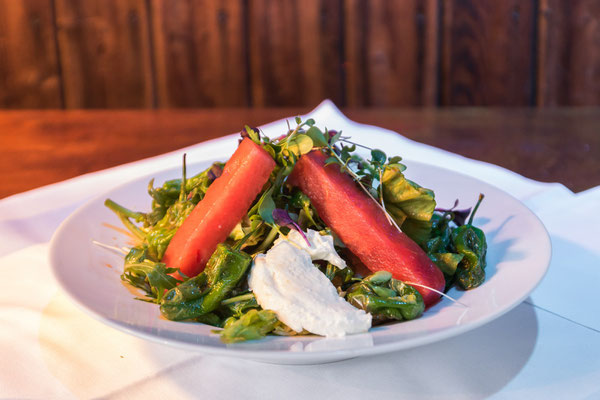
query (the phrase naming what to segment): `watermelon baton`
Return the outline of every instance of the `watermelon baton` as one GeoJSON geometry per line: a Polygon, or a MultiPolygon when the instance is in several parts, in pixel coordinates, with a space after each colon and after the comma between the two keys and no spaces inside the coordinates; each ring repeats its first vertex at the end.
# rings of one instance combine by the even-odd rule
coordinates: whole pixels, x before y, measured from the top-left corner
{"type": "MultiPolygon", "coordinates": [[[[297,186],[308,196],[320,217],[338,236],[351,252],[355,254],[371,272],[383,270],[389,271],[395,279],[429,287],[443,292],[445,281],[443,274],[420,247],[406,235],[390,224],[385,215],[378,205],[361,190],[350,176],[341,172],[338,165],[323,166],[327,157],[320,151],[314,151],[301,156],[288,180],[290,184],[297,186]]],[[[415,285],[415,289],[420,292],[427,307],[433,304],[441,297],[438,293],[415,285]]]]}
{"type": "Polygon", "coordinates": [[[218,244],[224,242],[234,228],[242,219],[268,180],[271,173],[275,166],[275,162],[266,151],[249,139],[244,138],[225,166],[222,175],[210,185],[204,197],[196,206],[177,231],[166,250],[165,254],[162,260],[168,268],[179,268],[182,273],[189,277],[195,276],[204,270],[206,263],[216,248],[218,244]]]}

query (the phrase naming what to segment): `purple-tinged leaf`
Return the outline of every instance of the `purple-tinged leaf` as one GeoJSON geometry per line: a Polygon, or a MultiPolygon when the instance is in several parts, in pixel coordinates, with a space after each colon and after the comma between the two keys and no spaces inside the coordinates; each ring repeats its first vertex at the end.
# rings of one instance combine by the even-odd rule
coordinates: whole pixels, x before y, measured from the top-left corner
{"type": "Polygon", "coordinates": [[[241,137],[244,138],[249,138],[253,141],[258,144],[260,144],[260,131],[256,128],[246,125],[242,131],[240,133],[241,137]]]}
{"type": "Polygon", "coordinates": [[[219,177],[220,177],[223,171],[222,167],[217,164],[213,164],[212,166],[207,173],[207,177],[212,181],[213,181],[219,177]]]}
{"type": "Polygon", "coordinates": [[[284,226],[294,230],[298,231],[310,248],[311,245],[304,233],[299,226],[290,216],[286,210],[277,208],[273,210],[272,215],[275,223],[280,226],[284,226]]]}
{"type": "Polygon", "coordinates": [[[454,217],[453,221],[454,221],[457,226],[461,226],[464,225],[467,218],[470,215],[472,208],[467,208],[469,209],[457,210],[453,211],[454,217]]]}
{"type": "Polygon", "coordinates": [[[435,211],[444,212],[450,212],[459,205],[459,201],[460,200],[456,199],[453,206],[449,209],[439,208],[435,208],[435,211]]]}
{"type": "Polygon", "coordinates": [[[335,143],[336,143],[340,140],[342,131],[338,131],[340,132],[333,130],[327,130],[325,134],[326,137],[328,141],[330,147],[335,147],[335,143]]]}
{"type": "Polygon", "coordinates": [[[453,217],[452,219],[457,226],[461,226],[464,225],[467,218],[471,212],[471,208],[459,210],[454,209],[458,206],[459,200],[457,199],[454,204],[452,208],[448,209],[440,208],[435,208],[435,211],[446,213],[451,213],[453,217]]]}

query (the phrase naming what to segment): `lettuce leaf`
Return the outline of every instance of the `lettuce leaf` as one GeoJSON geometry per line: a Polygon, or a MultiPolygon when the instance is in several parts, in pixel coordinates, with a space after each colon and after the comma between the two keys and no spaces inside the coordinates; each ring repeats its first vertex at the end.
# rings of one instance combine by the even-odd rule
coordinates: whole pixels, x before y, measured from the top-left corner
{"type": "Polygon", "coordinates": [[[420,245],[427,241],[430,237],[432,224],[431,221],[436,205],[435,199],[433,191],[422,187],[414,182],[406,179],[401,169],[395,166],[386,165],[382,175],[382,187],[383,197],[387,211],[395,220],[404,232],[412,239],[420,245]]]}

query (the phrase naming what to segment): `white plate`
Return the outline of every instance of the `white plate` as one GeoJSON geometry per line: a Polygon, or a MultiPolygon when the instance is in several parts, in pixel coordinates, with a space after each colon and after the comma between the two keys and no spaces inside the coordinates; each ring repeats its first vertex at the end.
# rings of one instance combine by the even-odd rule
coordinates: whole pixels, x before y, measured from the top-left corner
{"type": "MultiPolygon", "coordinates": [[[[161,318],[158,306],[133,299],[135,295],[120,280],[123,261],[121,257],[92,244],[92,240],[119,246],[127,246],[128,237],[113,227],[122,227],[118,218],[102,204],[107,197],[131,209],[148,210],[151,202],[146,190],[150,177],[144,177],[109,191],[104,196],[91,201],[72,214],[58,229],[51,243],[50,260],[57,279],[73,300],[92,316],[116,328],[146,339],[178,347],[215,355],[245,358],[272,363],[291,364],[323,363],[360,356],[379,354],[426,344],[457,335],[480,326],[502,315],[523,301],[542,279],[549,265],[551,250],[548,234],[539,219],[520,202],[504,192],[490,185],[459,173],[422,163],[406,162],[408,168],[406,172],[407,177],[435,191],[438,207],[451,207],[458,196],[462,208],[473,205],[481,192],[486,196],[476,216],[475,224],[484,230],[488,239],[487,278],[482,286],[467,292],[451,290],[449,294],[469,307],[458,305],[445,299],[425,312],[421,319],[373,328],[369,333],[342,338],[304,337],[268,337],[262,340],[229,345],[222,343],[217,335],[211,333],[213,327],[196,323],[173,322],[161,318]]],[[[180,176],[180,171],[176,169],[154,174],[156,184],[180,176]]],[[[194,174],[210,165],[209,161],[189,166],[188,171],[194,174]]]]}

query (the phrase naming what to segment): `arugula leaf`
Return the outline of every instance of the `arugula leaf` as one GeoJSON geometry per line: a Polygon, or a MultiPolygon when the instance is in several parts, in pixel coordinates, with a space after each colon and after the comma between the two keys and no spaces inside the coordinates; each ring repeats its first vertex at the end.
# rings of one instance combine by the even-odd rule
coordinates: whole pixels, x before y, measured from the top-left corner
{"type": "Polygon", "coordinates": [[[124,271],[120,278],[132,285],[145,291],[148,298],[141,300],[158,303],[160,302],[166,290],[169,290],[175,287],[179,281],[170,275],[177,270],[173,268],[166,268],[165,264],[156,261],[151,258],[148,253],[147,248],[143,247],[133,247],[125,258],[124,271]]]}
{"type": "Polygon", "coordinates": [[[104,204],[117,214],[127,228],[147,247],[149,252],[154,259],[160,260],[175,232],[196,205],[204,196],[209,186],[221,175],[225,163],[214,163],[211,167],[188,179],[176,179],[165,181],[161,187],[154,187],[154,180],[149,181],[148,192],[152,199],[152,209],[149,213],[135,212],[117,204],[108,198],[104,204]],[[143,227],[136,226],[134,222],[143,222],[143,227]]]}
{"type": "Polygon", "coordinates": [[[259,145],[261,145],[260,133],[259,132],[257,128],[253,128],[247,125],[245,125],[243,130],[241,132],[241,136],[244,138],[249,138],[254,142],[259,145]]]}
{"type": "Polygon", "coordinates": [[[273,215],[272,214],[276,207],[275,203],[272,197],[274,187],[272,187],[267,191],[265,192],[259,201],[258,212],[261,218],[266,222],[270,224],[274,223],[273,215]]]}
{"type": "Polygon", "coordinates": [[[306,131],[306,135],[311,138],[313,142],[316,147],[323,147],[327,146],[327,140],[324,135],[319,128],[315,127],[316,126],[312,126],[306,131]]]}

